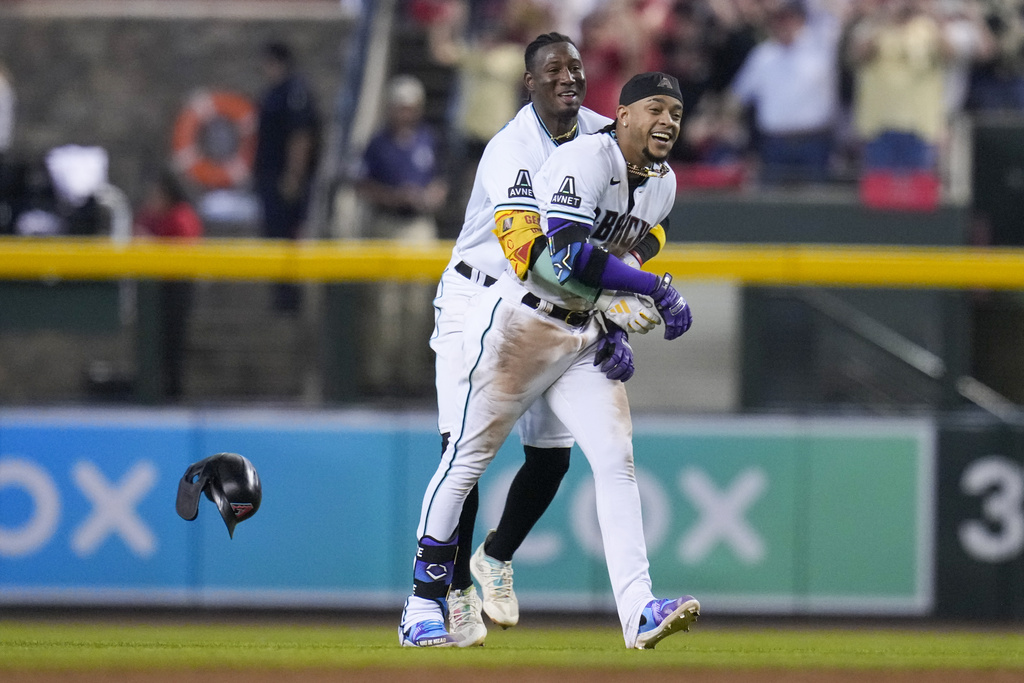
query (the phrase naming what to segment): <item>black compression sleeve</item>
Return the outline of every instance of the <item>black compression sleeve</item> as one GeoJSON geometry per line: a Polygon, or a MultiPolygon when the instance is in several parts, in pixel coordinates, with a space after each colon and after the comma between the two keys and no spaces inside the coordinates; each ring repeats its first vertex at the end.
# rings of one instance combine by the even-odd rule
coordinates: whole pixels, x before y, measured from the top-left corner
{"type": "Polygon", "coordinates": [[[661,242],[653,235],[649,232],[632,251],[640,261],[642,265],[648,261],[659,253],[661,249],[661,242]]]}

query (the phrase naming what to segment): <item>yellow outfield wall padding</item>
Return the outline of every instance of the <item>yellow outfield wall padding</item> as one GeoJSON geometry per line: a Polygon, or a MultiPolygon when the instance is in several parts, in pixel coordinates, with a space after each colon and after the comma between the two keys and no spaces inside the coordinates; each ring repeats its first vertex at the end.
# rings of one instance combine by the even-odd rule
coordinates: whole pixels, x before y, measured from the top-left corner
{"type": "MultiPolygon", "coordinates": [[[[162,279],[253,280],[339,282],[397,280],[436,281],[450,259],[452,243],[444,240],[423,247],[388,241],[339,240],[298,242],[238,239],[209,239],[189,243],[140,239],[118,244],[106,239],[0,238],[0,280],[63,279],[90,280],[162,279]]],[[[1024,289],[1024,248],[982,248],[875,246],[670,244],[645,267],[652,272],[671,272],[677,280],[717,280],[757,285],[934,288],[1024,289]]]]}

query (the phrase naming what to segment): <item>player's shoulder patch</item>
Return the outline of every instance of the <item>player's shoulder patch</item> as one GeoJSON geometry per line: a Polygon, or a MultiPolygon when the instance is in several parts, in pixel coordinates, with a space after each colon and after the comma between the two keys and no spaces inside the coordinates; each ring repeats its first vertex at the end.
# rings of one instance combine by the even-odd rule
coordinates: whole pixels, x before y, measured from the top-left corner
{"type": "Polygon", "coordinates": [[[519,169],[516,176],[514,184],[508,188],[508,196],[510,199],[517,198],[528,198],[533,199],[535,198],[530,175],[528,169],[519,169]]]}
{"type": "Polygon", "coordinates": [[[551,197],[551,204],[558,204],[574,208],[579,208],[581,204],[581,199],[576,191],[576,182],[574,176],[568,175],[563,178],[557,192],[551,197]]]}

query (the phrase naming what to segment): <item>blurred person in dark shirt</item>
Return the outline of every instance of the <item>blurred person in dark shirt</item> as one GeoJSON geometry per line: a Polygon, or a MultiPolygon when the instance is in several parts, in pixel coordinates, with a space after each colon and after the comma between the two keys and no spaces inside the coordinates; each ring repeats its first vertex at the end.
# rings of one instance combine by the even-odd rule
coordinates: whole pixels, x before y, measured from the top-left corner
{"type": "Polygon", "coordinates": [[[993,43],[990,53],[973,66],[972,70],[968,104],[969,109],[1016,111],[1024,109],[1024,3],[1020,0],[979,0],[976,7],[969,7],[968,11],[975,11],[980,14],[993,43]]]}
{"type": "MultiPolygon", "coordinates": [[[[426,94],[422,81],[413,76],[401,73],[387,83],[387,123],[371,139],[363,154],[356,187],[368,213],[363,225],[363,237],[393,240],[407,246],[429,245],[438,237],[437,215],[448,197],[448,185],[439,162],[438,135],[432,126],[423,119],[426,94]]],[[[369,308],[377,313],[365,324],[363,378],[364,388],[372,395],[417,395],[432,390],[433,363],[432,352],[427,343],[432,329],[434,287],[417,282],[407,283],[388,281],[374,284],[369,308]]]]}
{"type": "MultiPolygon", "coordinates": [[[[271,239],[297,239],[307,215],[308,205],[319,152],[319,118],[314,98],[304,79],[296,72],[294,56],[289,46],[280,42],[271,42],[264,46],[262,53],[263,74],[268,86],[261,97],[254,169],[255,188],[263,209],[262,235],[271,239]]],[[[293,285],[275,285],[274,307],[284,312],[296,312],[300,306],[299,289],[293,285]]]]}

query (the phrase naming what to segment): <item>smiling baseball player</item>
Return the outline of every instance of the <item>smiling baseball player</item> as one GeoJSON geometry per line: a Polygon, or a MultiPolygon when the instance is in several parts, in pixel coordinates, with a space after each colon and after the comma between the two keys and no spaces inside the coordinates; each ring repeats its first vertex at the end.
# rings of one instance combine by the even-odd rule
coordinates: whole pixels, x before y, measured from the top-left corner
{"type": "MultiPolygon", "coordinates": [[[[438,427],[444,451],[463,414],[456,387],[464,374],[462,331],[468,301],[495,282],[513,260],[524,274],[528,253],[539,229],[539,211],[533,189],[533,179],[544,161],[560,145],[579,136],[601,130],[610,120],[581,106],[586,94],[586,79],[580,55],[570,38],[557,33],[539,35],[525,50],[524,84],[532,100],[488,143],[478,168],[463,227],[437,290],[435,328],[430,343],[436,354],[436,385],[438,401],[438,427]]],[[[568,467],[573,438],[541,397],[526,413],[518,425],[526,459],[511,485],[499,526],[474,553],[473,533],[479,497],[475,484],[466,497],[456,539],[447,538],[428,552],[451,570],[451,592],[434,596],[434,582],[417,583],[417,595],[438,601],[443,610],[450,608],[449,629],[463,647],[482,643],[487,632],[480,615],[482,606],[494,622],[508,628],[518,622],[518,605],[512,585],[511,558],[553,498],[568,467]],[[483,604],[472,583],[471,568],[481,585],[483,604]]],[[[627,294],[612,293],[601,296],[601,304],[621,327],[644,333],[661,321],[652,303],[627,294]]],[[[665,235],[659,226],[628,256],[637,267],[660,250],[665,235]]],[[[402,644],[414,645],[431,635],[409,638],[402,634],[402,644]]]]}
{"type": "Polygon", "coordinates": [[[473,300],[466,312],[462,338],[465,366],[460,378],[458,404],[464,407],[438,468],[425,493],[418,530],[420,540],[414,571],[415,593],[407,600],[400,629],[405,640],[420,646],[458,646],[460,638],[443,630],[443,602],[429,596],[444,594],[451,576],[441,549],[456,533],[463,501],[521,415],[541,396],[580,445],[594,472],[598,516],[610,579],[627,647],[650,648],[670,633],[688,629],[699,613],[699,603],[691,596],[659,600],[652,595],[633,460],[629,407],[623,382],[632,375],[632,354],[625,331],[595,315],[593,293],[607,288],[651,296],[665,323],[665,339],[675,339],[691,326],[689,307],[672,285],[669,274],[661,277],[630,267],[623,258],[669,215],[675,196],[675,178],[665,161],[679,134],[683,103],[676,78],[658,72],[636,75],[622,89],[616,121],[596,135],[579,137],[553,151],[532,184],[541,210],[541,223],[517,240],[525,269],[514,259],[495,284],[473,300]]]}

